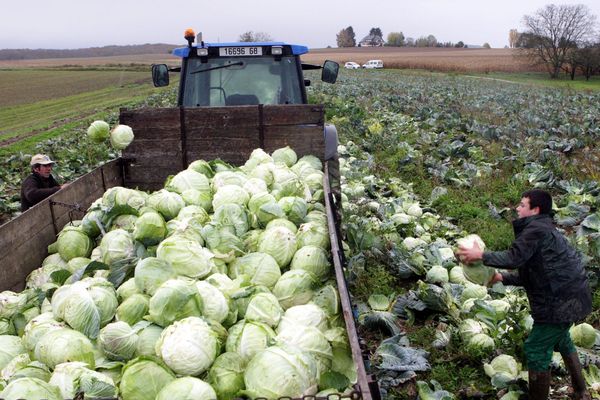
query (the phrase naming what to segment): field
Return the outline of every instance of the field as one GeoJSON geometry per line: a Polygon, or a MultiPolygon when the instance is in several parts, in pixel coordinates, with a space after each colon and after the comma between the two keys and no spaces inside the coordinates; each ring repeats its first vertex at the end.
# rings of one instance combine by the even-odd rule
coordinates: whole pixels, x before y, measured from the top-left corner
{"type": "MultiPolygon", "coordinates": [[[[310,102],[325,104],[327,121],[336,125],[339,134],[344,197],[342,234],[346,245],[347,273],[358,317],[359,333],[365,341],[371,366],[387,399],[413,399],[431,390],[431,381],[439,382],[448,397],[438,387],[435,398],[498,398],[499,393],[523,391],[526,385],[519,375],[507,382],[488,377],[483,366],[499,354],[509,354],[523,364],[523,342],[528,332],[528,306],[523,290],[468,285],[457,271],[462,269],[451,255],[458,238],[477,232],[490,250],[506,249],[513,239],[511,220],[521,193],[532,186],[549,190],[555,198],[555,221],[583,256],[594,287],[594,311],[585,322],[600,328],[600,291],[597,284],[600,273],[600,153],[598,147],[600,132],[600,85],[598,79],[576,86],[564,81],[554,82],[524,67],[508,50],[435,49],[424,51],[364,48],[315,50],[305,61],[319,63],[326,59],[362,62],[375,57],[410,70],[342,71],[336,85],[321,84],[317,72],[308,73],[310,102]],[[482,335],[478,346],[462,326],[467,319],[482,335]],[[492,305],[503,304],[507,309],[496,309],[492,305]]],[[[13,74],[3,82],[40,82],[38,92],[57,93],[30,104],[14,90],[15,104],[0,108],[0,129],[7,139],[24,138],[4,147],[0,168],[0,211],[6,216],[16,213],[20,178],[27,172],[28,153],[45,152],[60,160],[56,173],[68,181],[108,159],[118,156],[118,152],[91,143],[85,136],[85,127],[97,117],[116,123],[116,110],[124,105],[174,106],[176,85],[164,90],[153,89],[138,69],[150,60],[102,59],[109,71],[99,71],[97,66],[69,67],[73,76],[94,76],[106,83],[91,88],[83,78],[71,87],[72,93],[62,92],[61,70],[72,61],[50,60],[1,71],[13,74]],[[9,118],[20,112],[21,120],[9,118]]],[[[565,399],[569,379],[557,363],[553,367],[553,399],[565,399]]],[[[600,355],[600,347],[593,345],[582,353],[600,355]]]]}

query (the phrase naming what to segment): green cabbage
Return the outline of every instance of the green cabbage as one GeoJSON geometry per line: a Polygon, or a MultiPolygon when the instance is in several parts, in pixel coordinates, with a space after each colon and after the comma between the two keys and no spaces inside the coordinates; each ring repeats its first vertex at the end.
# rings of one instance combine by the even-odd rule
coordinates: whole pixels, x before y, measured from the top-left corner
{"type": "Polygon", "coordinates": [[[157,360],[144,357],[139,357],[127,363],[123,370],[119,388],[120,394],[123,400],[142,400],[155,399],[159,392],[169,383],[176,379],[172,371],[165,365],[157,360]]]}
{"type": "Polygon", "coordinates": [[[215,400],[217,397],[215,390],[207,383],[195,377],[183,377],[174,380],[169,383],[160,391],[156,397],[156,400],[169,400],[173,399],[184,400],[215,400]]]}
{"type": "Polygon", "coordinates": [[[6,400],[16,400],[20,399],[35,400],[63,400],[59,388],[40,379],[25,377],[11,381],[0,393],[0,398],[6,400]]]}
{"type": "Polygon", "coordinates": [[[130,126],[124,125],[117,125],[110,133],[110,141],[113,148],[117,150],[122,150],[126,148],[133,141],[134,137],[133,131],[130,126]]]}
{"type": "Polygon", "coordinates": [[[102,120],[93,121],[90,125],[87,130],[87,134],[90,139],[96,143],[100,143],[108,139],[110,135],[110,127],[108,123],[102,120]]]}

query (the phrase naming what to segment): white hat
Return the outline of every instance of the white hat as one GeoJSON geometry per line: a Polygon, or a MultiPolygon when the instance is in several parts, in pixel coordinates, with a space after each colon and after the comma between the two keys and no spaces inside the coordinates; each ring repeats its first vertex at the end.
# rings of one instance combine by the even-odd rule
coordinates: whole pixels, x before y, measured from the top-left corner
{"type": "Polygon", "coordinates": [[[47,156],[48,155],[39,154],[35,154],[31,159],[30,166],[33,166],[37,164],[43,165],[54,164],[56,163],[47,156]]]}

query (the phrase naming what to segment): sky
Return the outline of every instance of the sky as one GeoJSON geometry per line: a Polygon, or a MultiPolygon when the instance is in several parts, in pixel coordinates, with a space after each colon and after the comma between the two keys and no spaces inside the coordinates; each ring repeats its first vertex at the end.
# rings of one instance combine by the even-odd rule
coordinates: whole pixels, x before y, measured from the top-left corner
{"type": "MultiPolygon", "coordinates": [[[[432,34],[441,42],[462,42],[478,46],[486,42],[496,49],[508,45],[508,32],[512,27],[523,31],[522,18],[550,3],[546,0],[344,0],[304,0],[296,2],[268,0],[162,0],[133,1],[129,0],[21,0],[3,2],[0,14],[0,48],[63,49],[154,43],[185,44],[183,33],[187,27],[202,33],[205,42],[236,41],[241,33],[251,30],[265,32],[278,41],[305,45],[312,48],[336,47],[336,34],[342,29],[352,25],[358,41],[368,34],[371,28],[380,27],[386,39],[388,33],[402,31],[406,37],[416,38],[432,34]]],[[[600,0],[559,0],[555,4],[586,4],[595,15],[600,17],[600,0]]]]}

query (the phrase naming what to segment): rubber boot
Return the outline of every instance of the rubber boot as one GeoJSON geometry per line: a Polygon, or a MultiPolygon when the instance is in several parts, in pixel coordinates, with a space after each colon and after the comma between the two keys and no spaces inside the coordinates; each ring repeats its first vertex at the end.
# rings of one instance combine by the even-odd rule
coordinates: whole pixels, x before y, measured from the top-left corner
{"type": "Polygon", "coordinates": [[[573,352],[567,355],[562,355],[566,368],[570,375],[572,384],[574,391],[574,399],[579,400],[591,400],[591,396],[588,391],[585,380],[582,373],[582,366],[578,357],[577,352],[573,352]]]}
{"type": "Polygon", "coordinates": [[[549,392],[550,384],[550,371],[533,371],[529,370],[528,373],[529,379],[529,383],[528,400],[547,400],[549,392]]]}

